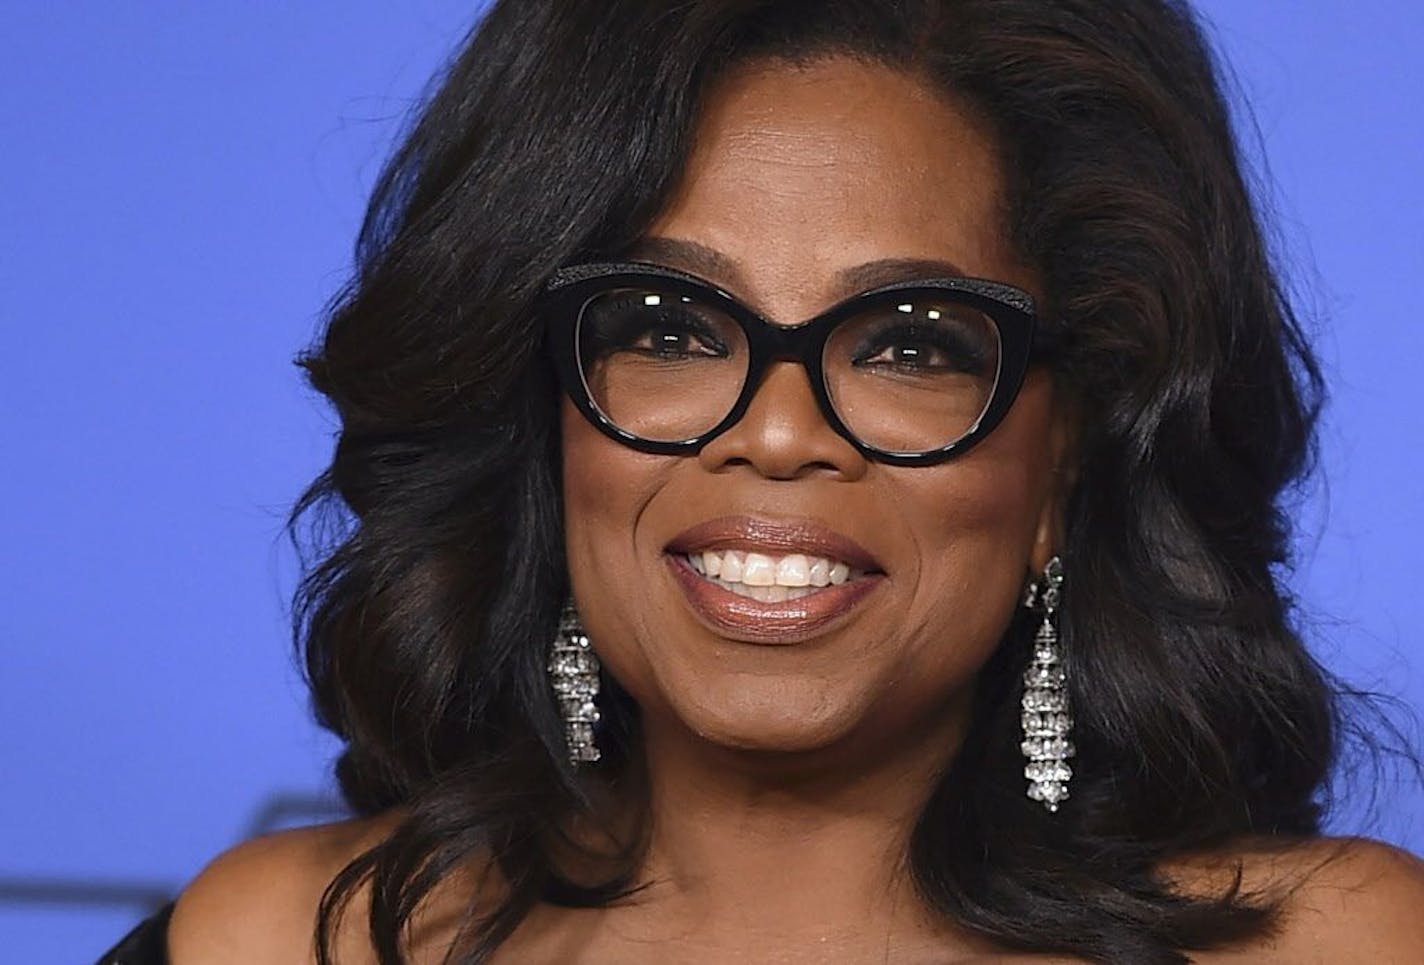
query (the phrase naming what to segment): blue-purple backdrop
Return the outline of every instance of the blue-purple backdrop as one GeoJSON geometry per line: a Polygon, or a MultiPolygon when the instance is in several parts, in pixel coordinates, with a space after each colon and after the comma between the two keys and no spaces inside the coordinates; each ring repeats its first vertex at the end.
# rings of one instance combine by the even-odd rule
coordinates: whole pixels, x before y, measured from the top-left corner
{"type": "MultiPolygon", "coordinates": [[[[321,306],[341,282],[366,192],[412,101],[482,6],[473,0],[283,4],[7,3],[0,41],[0,418],[4,448],[0,488],[0,947],[7,962],[86,962],[221,849],[256,829],[324,818],[333,745],[311,725],[288,653],[284,606],[294,566],[278,532],[286,507],[327,456],[333,421],[301,388],[290,358],[312,335],[321,306]]],[[[1335,396],[1324,432],[1326,485],[1308,507],[1297,582],[1320,654],[1339,672],[1424,704],[1416,535],[1424,531],[1421,491],[1424,328],[1414,320],[1424,268],[1424,126],[1417,92],[1424,90],[1424,6],[1411,0],[1205,1],[1201,3],[1257,112],[1287,255],[1316,318],[1335,396]]],[[[1378,836],[1424,849],[1424,797],[1416,786],[1384,787],[1378,836]]]]}

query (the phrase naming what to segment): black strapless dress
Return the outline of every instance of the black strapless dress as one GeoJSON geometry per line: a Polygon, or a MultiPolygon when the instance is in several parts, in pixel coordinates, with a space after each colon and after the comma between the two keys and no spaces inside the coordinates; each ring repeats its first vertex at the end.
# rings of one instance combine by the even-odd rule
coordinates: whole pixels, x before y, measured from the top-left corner
{"type": "Polygon", "coordinates": [[[96,965],[169,965],[166,943],[167,929],[174,906],[171,902],[152,916],[139,924],[116,945],[99,959],[96,965]]]}

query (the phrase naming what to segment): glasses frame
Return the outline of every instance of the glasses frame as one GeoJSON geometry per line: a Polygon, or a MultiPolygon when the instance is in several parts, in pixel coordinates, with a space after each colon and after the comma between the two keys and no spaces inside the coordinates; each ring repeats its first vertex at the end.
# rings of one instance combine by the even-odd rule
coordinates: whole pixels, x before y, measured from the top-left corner
{"type": "Polygon", "coordinates": [[[546,346],[564,389],[578,410],[602,433],[634,449],[653,454],[692,455],[742,419],[772,362],[793,361],[803,365],[822,415],[829,426],[867,458],[892,465],[917,466],[935,464],[963,454],[990,434],[1010,410],[1032,361],[1060,351],[1065,333],[1058,327],[1039,323],[1031,295],[1005,283],[969,277],[915,279],[879,286],[844,299],[818,315],[793,325],[772,322],[718,286],[693,274],[660,265],[637,262],[597,262],[570,266],[557,270],[546,283],[536,310],[545,325],[546,346]],[[822,362],[826,341],[840,322],[882,303],[891,304],[908,296],[933,296],[981,310],[997,327],[1000,349],[998,376],[986,406],[970,431],[946,446],[926,451],[885,450],[869,445],[851,432],[836,412],[827,386],[822,362]],[[682,441],[655,441],[636,436],[613,423],[595,404],[578,362],[577,328],[583,312],[592,299],[611,290],[648,285],[696,299],[723,312],[744,330],[749,354],[745,385],[724,419],[703,433],[682,441]]]}

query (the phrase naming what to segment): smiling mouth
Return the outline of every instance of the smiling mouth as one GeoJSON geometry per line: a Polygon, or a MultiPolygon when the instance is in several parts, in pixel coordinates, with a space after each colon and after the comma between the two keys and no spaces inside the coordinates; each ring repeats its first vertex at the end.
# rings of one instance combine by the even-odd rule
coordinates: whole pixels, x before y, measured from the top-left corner
{"type": "Polygon", "coordinates": [[[708,520],[679,534],[666,546],[664,559],[691,610],[705,626],[725,638],[755,643],[790,644],[815,638],[851,615],[887,578],[878,561],[859,543],[811,518],[772,520],[741,516],[729,516],[708,520]]]}
{"type": "Polygon", "coordinates": [[[798,599],[865,577],[865,572],[841,560],[828,557],[797,553],[777,555],[733,550],[711,550],[682,554],[690,567],[707,581],[737,595],[765,603],[781,603],[798,599]]]}

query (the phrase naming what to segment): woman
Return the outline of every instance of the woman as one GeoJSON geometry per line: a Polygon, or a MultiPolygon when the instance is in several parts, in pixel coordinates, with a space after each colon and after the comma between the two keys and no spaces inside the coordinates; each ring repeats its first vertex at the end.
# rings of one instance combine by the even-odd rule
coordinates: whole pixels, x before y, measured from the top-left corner
{"type": "Polygon", "coordinates": [[[1319,801],[1339,736],[1334,692],[1295,634],[1277,572],[1290,540],[1278,499],[1308,465],[1319,373],[1268,261],[1206,47],[1188,10],[1164,0],[598,3],[516,0],[492,8],[382,178],[361,237],[359,272],[305,366],[343,418],[337,454],[297,512],[350,511],[350,524],[302,586],[298,625],[320,719],[348,742],[337,773],[359,820],[244,843],[216,861],[180,897],[166,940],[176,965],[262,961],[498,962],[1415,961],[1424,951],[1424,873],[1416,859],[1373,842],[1321,839],[1319,801]]]}

